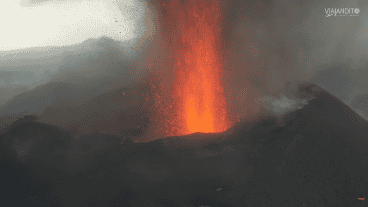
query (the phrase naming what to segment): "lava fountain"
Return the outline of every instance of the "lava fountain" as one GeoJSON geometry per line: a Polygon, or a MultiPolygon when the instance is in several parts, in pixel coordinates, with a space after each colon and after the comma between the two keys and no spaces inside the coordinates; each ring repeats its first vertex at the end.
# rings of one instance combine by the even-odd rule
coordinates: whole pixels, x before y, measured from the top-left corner
{"type": "Polygon", "coordinates": [[[174,59],[171,66],[166,64],[166,67],[174,68],[174,79],[172,83],[171,94],[175,107],[175,115],[171,115],[170,124],[166,124],[166,128],[172,128],[168,135],[179,135],[188,134],[196,132],[220,132],[224,131],[230,127],[230,122],[227,117],[225,94],[221,83],[222,73],[222,63],[223,58],[221,54],[222,49],[221,26],[222,16],[221,1],[209,0],[165,0],[160,2],[160,6],[162,10],[161,27],[170,57],[174,59]]]}

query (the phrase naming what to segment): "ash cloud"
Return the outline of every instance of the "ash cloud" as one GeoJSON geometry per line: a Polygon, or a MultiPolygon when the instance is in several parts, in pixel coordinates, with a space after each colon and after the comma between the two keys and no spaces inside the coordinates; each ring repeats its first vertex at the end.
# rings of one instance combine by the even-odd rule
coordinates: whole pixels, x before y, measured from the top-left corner
{"type": "Polygon", "coordinates": [[[273,98],[269,96],[264,96],[257,99],[256,102],[257,102],[276,115],[282,115],[294,110],[300,109],[307,105],[308,103],[306,99],[300,99],[289,97],[282,95],[280,98],[276,97],[273,98]]]}
{"type": "Polygon", "coordinates": [[[295,84],[306,81],[312,82],[324,88],[354,108],[353,100],[358,95],[368,96],[367,78],[368,73],[366,69],[368,64],[366,58],[368,51],[366,42],[367,36],[367,25],[368,5],[366,1],[354,0],[347,1],[236,1],[228,15],[231,34],[227,34],[230,51],[229,75],[233,85],[229,90],[235,99],[242,89],[246,87],[248,91],[255,90],[253,99],[260,97],[264,94],[275,96],[292,93],[296,89],[295,84]],[[360,8],[359,16],[326,17],[325,8],[360,8]]]}

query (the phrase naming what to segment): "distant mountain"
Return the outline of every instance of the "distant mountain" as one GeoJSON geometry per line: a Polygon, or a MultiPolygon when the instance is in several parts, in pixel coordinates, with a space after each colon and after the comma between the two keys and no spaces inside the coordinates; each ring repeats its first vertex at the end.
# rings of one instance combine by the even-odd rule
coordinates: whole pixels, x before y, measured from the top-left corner
{"type": "Polygon", "coordinates": [[[29,90],[29,88],[25,86],[23,86],[19,84],[9,84],[9,85],[4,87],[0,87],[0,92],[1,96],[0,97],[0,106],[4,104],[16,95],[17,95],[24,92],[29,90]]]}
{"type": "MultiPolygon", "coordinates": [[[[324,206],[328,207],[345,206],[366,206],[366,202],[357,199],[367,197],[368,187],[368,123],[348,106],[327,91],[313,84],[302,84],[295,96],[308,102],[303,108],[290,113],[284,116],[280,125],[275,117],[270,116],[256,122],[242,122],[222,133],[196,133],[190,135],[164,138],[146,143],[135,143],[121,136],[121,144],[106,145],[93,152],[92,145],[99,146],[97,140],[110,140],[108,136],[96,138],[97,134],[89,137],[97,143],[80,148],[80,153],[74,156],[83,165],[91,164],[93,167],[83,173],[63,172],[56,167],[51,167],[46,159],[30,153],[29,158],[38,158],[31,162],[21,162],[14,146],[24,147],[29,145],[19,143],[12,145],[17,140],[41,140],[43,135],[51,138],[50,143],[34,142],[30,147],[38,147],[37,154],[48,153],[50,157],[57,146],[65,149],[58,152],[64,152],[64,159],[58,159],[62,164],[74,159],[68,148],[75,148],[72,144],[60,146],[57,137],[66,137],[64,132],[51,126],[32,122],[15,125],[3,134],[1,148],[2,170],[7,178],[5,184],[1,186],[6,194],[3,201],[12,201],[11,197],[12,193],[19,193],[14,203],[18,205],[45,206],[96,206],[100,205],[113,206],[254,206],[324,206]]],[[[85,137],[86,143],[89,138],[85,137]]]]}
{"type": "Polygon", "coordinates": [[[119,52],[121,55],[120,59],[127,61],[128,59],[132,59],[135,54],[132,49],[135,43],[134,40],[130,40],[122,42],[106,37],[102,37],[97,39],[89,39],[79,44],[61,47],[47,47],[29,48],[20,50],[8,51],[0,51],[0,75],[0,87],[14,83],[30,86],[33,88],[44,83],[49,80],[52,76],[57,74],[62,71],[69,70],[79,70],[85,68],[91,67],[91,63],[95,62],[102,57],[109,51],[115,53],[119,52]]]}
{"type": "MultiPolygon", "coordinates": [[[[31,90],[25,91],[14,97],[1,106],[0,111],[0,115],[5,116],[5,115],[32,114],[42,114],[45,109],[49,106],[54,104],[58,105],[62,102],[72,105],[74,104],[76,105],[81,104],[95,96],[110,90],[118,86],[113,83],[107,84],[104,82],[100,83],[91,81],[94,79],[90,79],[83,77],[72,77],[75,81],[74,83],[54,82],[50,82],[39,86],[31,90]],[[85,85],[77,84],[80,80],[85,85]]],[[[123,81],[120,85],[125,85],[123,81]]]]}
{"type": "Polygon", "coordinates": [[[88,51],[98,49],[98,48],[103,49],[107,46],[119,46],[125,50],[130,50],[126,47],[133,45],[135,40],[128,40],[123,42],[114,40],[110,38],[104,36],[99,38],[90,38],[78,44],[69,45],[65,46],[57,46],[37,47],[21,49],[17,50],[5,51],[0,51],[0,60],[1,66],[6,66],[6,64],[16,64],[20,65],[24,64],[25,65],[29,63],[28,61],[35,61],[36,65],[40,60],[48,59],[52,57],[63,55],[68,55],[68,52],[83,51],[88,51]],[[24,61],[26,62],[20,62],[20,60],[24,61]]]}
{"type": "MultiPolygon", "coordinates": [[[[97,39],[89,39],[79,45],[64,48],[59,60],[54,62],[57,70],[52,72],[48,69],[43,73],[47,79],[30,85],[31,90],[27,91],[14,91],[13,96],[4,93],[0,95],[4,97],[3,104],[0,109],[0,116],[6,115],[25,114],[32,112],[42,113],[44,108],[61,100],[68,100],[74,104],[81,104],[84,100],[121,86],[128,85],[134,81],[136,68],[134,64],[134,59],[126,52],[129,42],[120,42],[104,37],[97,39]]],[[[13,76],[13,81],[18,78],[22,78],[29,81],[28,84],[35,80],[32,76],[33,70],[26,71],[6,71],[13,76]]],[[[8,87],[13,83],[7,85],[3,85],[3,88],[8,87]]],[[[38,61],[46,61],[49,59],[45,58],[38,61]]],[[[27,64],[22,59],[21,64],[27,64]]],[[[27,85],[25,80],[21,85],[27,85]]],[[[24,66],[19,66],[20,70],[24,66]]],[[[2,65],[0,67],[6,67],[2,65]]]]}

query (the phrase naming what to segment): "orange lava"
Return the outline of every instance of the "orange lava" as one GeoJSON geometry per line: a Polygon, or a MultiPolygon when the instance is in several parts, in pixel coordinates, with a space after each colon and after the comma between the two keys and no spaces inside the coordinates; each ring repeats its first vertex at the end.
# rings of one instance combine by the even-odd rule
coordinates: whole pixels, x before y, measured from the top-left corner
{"type": "Polygon", "coordinates": [[[221,46],[221,23],[222,15],[220,1],[210,0],[168,0],[162,2],[164,17],[163,24],[166,29],[168,46],[169,45],[170,55],[173,54],[175,59],[175,77],[173,94],[172,95],[177,106],[177,112],[180,118],[176,122],[177,128],[180,128],[178,134],[187,134],[197,132],[221,132],[226,130],[230,125],[227,118],[226,103],[221,82],[222,74],[222,67],[221,62],[222,58],[220,54],[221,46]]]}
{"type": "Polygon", "coordinates": [[[216,113],[216,107],[214,103],[215,97],[213,86],[215,82],[215,80],[211,73],[213,69],[212,67],[212,63],[215,58],[214,52],[209,48],[205,48],[206,45],[210,45],[211,42],[207,40],[208,42],[203,41],[194,46],[198,47],[197,51],[193,51],[192,57],[185,57],[188,62],[192,61],[195,63],[188,67],[187,71],[190,71],[189,76],[185,85],[184,86],[185,92],[184,101],[185,105],[183,107],[185,111],[184,114],[186,121],[187,130],[190,132],[215,132],[214,122],[215,122],[214,114],[216,113]]]}

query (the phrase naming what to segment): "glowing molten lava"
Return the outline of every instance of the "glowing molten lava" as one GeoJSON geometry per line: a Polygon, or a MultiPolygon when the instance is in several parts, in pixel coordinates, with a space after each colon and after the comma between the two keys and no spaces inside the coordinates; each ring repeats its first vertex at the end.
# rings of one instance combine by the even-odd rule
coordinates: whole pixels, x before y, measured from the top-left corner
{"type": "Polygon", "coordinates": [[[175,62],[174,68],[175,72],[174,88],[172,95],[177,107],[178,119],[175,124],[180,128],[176,134],[186,134],[196,132],[220,132],[226,130],[229,126],[226,110],[226,103],[221,82],[222,73],[221,68],[221,64],[222,58],[220,54],[221,48],[221,11],[219,1],[209,0],[168,0],[162,2],[164,20],[161,20],[169,47],[170,54],[174,54],[175,62]]]}
{"type": "Polygon", "coordinates": [[[205,39],[204,35],[204,41],[194,44],[194,51],[185,58],[189,66],[186,67],[186,71],[190,72],[186,83],[183,88],[185,90],[184,103],[184,114],[189,132],[215,132],[214,125],[215,119],[214,115],[217,109],[215,103],[215,95],[213,87],[216,86],[216,81],[211,72],[218,71],[216,67],[213,63],[216,57],[215,56],[213,48],[210,47],[212,42],[211,40],[205,39]],[[190,64],[190,62],[194,62],[194,64],[190,64]]]}

